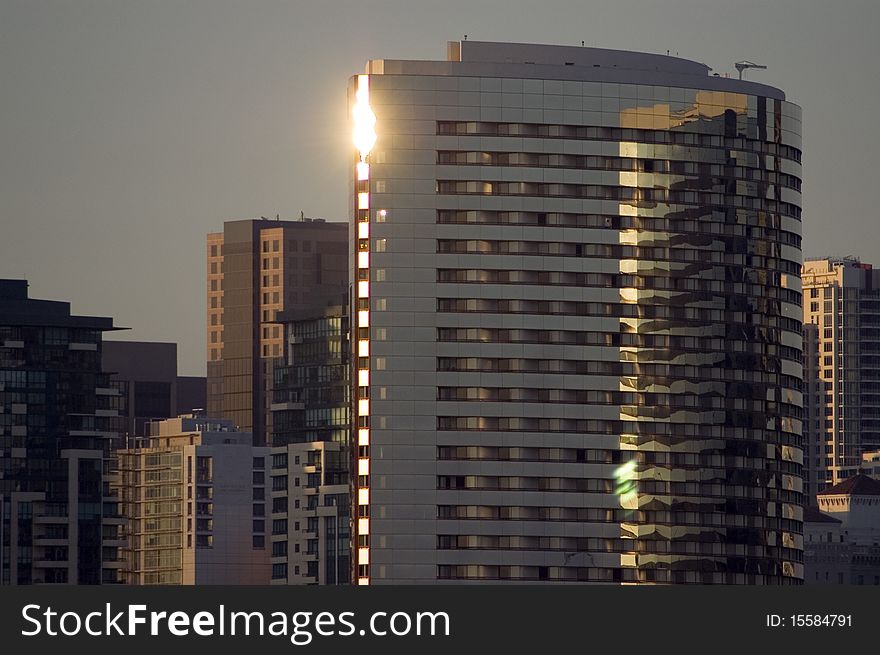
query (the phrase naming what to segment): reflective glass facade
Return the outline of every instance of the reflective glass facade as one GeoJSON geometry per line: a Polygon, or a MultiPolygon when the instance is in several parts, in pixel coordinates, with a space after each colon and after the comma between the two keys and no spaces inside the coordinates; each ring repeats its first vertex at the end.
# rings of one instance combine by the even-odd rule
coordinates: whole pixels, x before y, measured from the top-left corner
{"type": "Polygon", "coordinates": [[[710,76],[706,66],[671,57],[581,48],[464,42],[450,46],[450,62],[373,61],[350,85],[350,102],[367,81],[377,140],[367,155],[354,155],[351,248],[356,288],[358,464],[357,578],[362,584],[481,581],[635,583],[793,584],[802,581],[802,320],[800,273],[800,110],[776,88],[710,76]]]}
{"type": "Polygon", "coordinates": [[[30,299],[26,280],[0,280],[0,585],[35,584],[97,584],[118,582],[119,515],[117,499],[109,487],[109,472],[117,435],[113,430],[119,394],[101,370],[102,334],[114,329],[111,318],[71,315],[69,303],[30,299]]]}
{"type": "Polygon", "coordinates": [[[338,300],[343,304],[330,306],[296,321],[288,315],[279,316],[287,339],[284,364],[275,367],[273,414],[271,512],[272,584],[315,585],[347,584],[351,581],[350,486],[351,462],[351,355],[349,343],[350,326],[347,299],[344,295],[338,300]]]}

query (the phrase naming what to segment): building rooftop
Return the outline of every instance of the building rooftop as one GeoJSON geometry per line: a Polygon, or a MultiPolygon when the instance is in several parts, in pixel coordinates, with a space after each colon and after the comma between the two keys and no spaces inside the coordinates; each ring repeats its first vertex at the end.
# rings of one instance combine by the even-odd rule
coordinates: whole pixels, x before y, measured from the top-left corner
{"type": "Polygon", "coordinates": [[[804,523],[829,523],[842,524],[841,520],[824,513],[813,507],[805,507],[803,519],[804,523]]]}
{"type": "Polygon", "coordinates": [[[864,474],[860,474],[847,479],[828,489],[818,494],[818,496],[841,495],[861,496],[872,495],[880,495],[880,482],[864,474]]]}
{"type": "Polygon", "coordinates": [[[105,331],[123,329],[113,325],[113,319],[108,317],[77,316],[70,313],[70,302],[33,299],[28,297],[28,284],[27,280],[7,279],[0,279],[0,324],[11,326],[28,326],[81,328],[105,331]]]}
{"type": "Polygon", "coordinates": [[[772,86],[711,73],[712,69],[706,64],[674,56],[603,48],[537,44],[470,41],[465,40],[447,43],[447,57],[445,61],[424,61],[382,59],[369,61],[366,68],[367,74],[502,77],[532,79],[584,81],[652,85],[722,91],[749,94],[785,100],[785,92],[772,86]]]}

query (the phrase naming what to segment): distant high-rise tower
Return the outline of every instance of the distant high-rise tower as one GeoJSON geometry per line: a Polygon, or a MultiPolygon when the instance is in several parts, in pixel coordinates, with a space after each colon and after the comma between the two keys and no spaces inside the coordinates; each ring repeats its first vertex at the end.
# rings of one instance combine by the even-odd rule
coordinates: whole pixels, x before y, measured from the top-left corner
{"type": "Polygon", "coordinates": [[[776,87],[711,75],[708,66],[676,57],[590,48],[464,41],[450,44],[448,61],[372,60],[348,85],[354,128],[351,253],[356,305],[352,314],[357,458],[354,497],[355,575],[359,584],[492,581],[659,583],[793,584],[802,582],[802,339],[800,219],[801,110],[776,87]]]}
{"type": "Polygon", "coordinates": [[[223,232],[208,234],[207,294],[208,415],[229,419],[242,430],[252,432],[256,446],[266,444],[271,436],[270,411],[274,359],[282,357],[283,334],[281,326],[274,321],[280,311],[294,316],[326,305],[348,290],[347,251],[347,226],[343,223],[329,223],[319,219],[298,221],[278,221],[259,219],[225,222],[223,232]]]}
{"type": "Polygon", "coordinates": [[[867,451],[880,449],[880,272],[854,258],[807,259],[803,268],[803,309],[804,323],[805,457],[809,502],[816,505],[816,494],[857,474],[863,465],[862,454],[867,451]]]}
{"type": "Polygon", "coordinates": [[[351,579],[350,519],[351,423],[351,394],[348,298],[346,294],[339,299],[344,304],[331,306],[313,315],[295,321],[280,315],[286,337],[285,361],[275,369],[272,452],[272,584],[348,584],[351,579]]]}
{"type": "Polygon", "coordinates": [[[28,283],[22,280],[0,280],[0,554],[0,584],[96,584],[117,582],[118,529],[122,522],[109,487],[108,473],[116,436],[111,426],[118,413],[119,394],[101,368],[102,333],[115,329],[111,318],[71,315],[69,303],[28,298],[28,283]]]}

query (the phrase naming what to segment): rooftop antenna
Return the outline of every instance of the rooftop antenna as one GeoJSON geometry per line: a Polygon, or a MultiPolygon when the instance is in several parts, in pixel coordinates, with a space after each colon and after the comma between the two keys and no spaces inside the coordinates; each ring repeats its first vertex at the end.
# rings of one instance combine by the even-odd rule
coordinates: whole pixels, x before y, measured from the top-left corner
{"type": "Polygon", "coordinates": [[[735,63],[735,67],[739,73],[739,79],[742,80],[743,78],[743,72],[747,69],[767,69],[767,65],[761,65],[754,63],[750,61],[741,61],[735,63]]]}
{"type": "Polygon", "coordinates": [[[300,216],[301,221],[304,221],[304,211],[302,210],[301,209],[300,216]]]}

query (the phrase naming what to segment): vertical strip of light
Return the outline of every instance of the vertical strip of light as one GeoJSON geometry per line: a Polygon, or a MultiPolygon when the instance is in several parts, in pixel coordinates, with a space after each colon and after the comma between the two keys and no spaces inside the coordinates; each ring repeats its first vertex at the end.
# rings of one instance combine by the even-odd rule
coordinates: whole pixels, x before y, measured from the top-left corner
{"type": "Polygon", "coordinates": [[[356,522],[354,526],[355,550],[353,555],[356,559],[354,568],[358,585],[368,585],[370,581],[370,511],[370,403],[369,399],[370,367],[369,311],[370,307],[370,171],[369,154],[376,140],[375,124],[377,120],[369,104],[369,75],[357,75],[356,96],[352,114],[354,124],[353,140],[359,154],[355,166],[355,220],[357,251],[355,255],[355,298],[356,310],[353,319],[356,348],[355,357],[357,375],[355,399],[356,430],[357,430],[355,485],[357,492],[353,500],[356,507],[356,522]]]}

